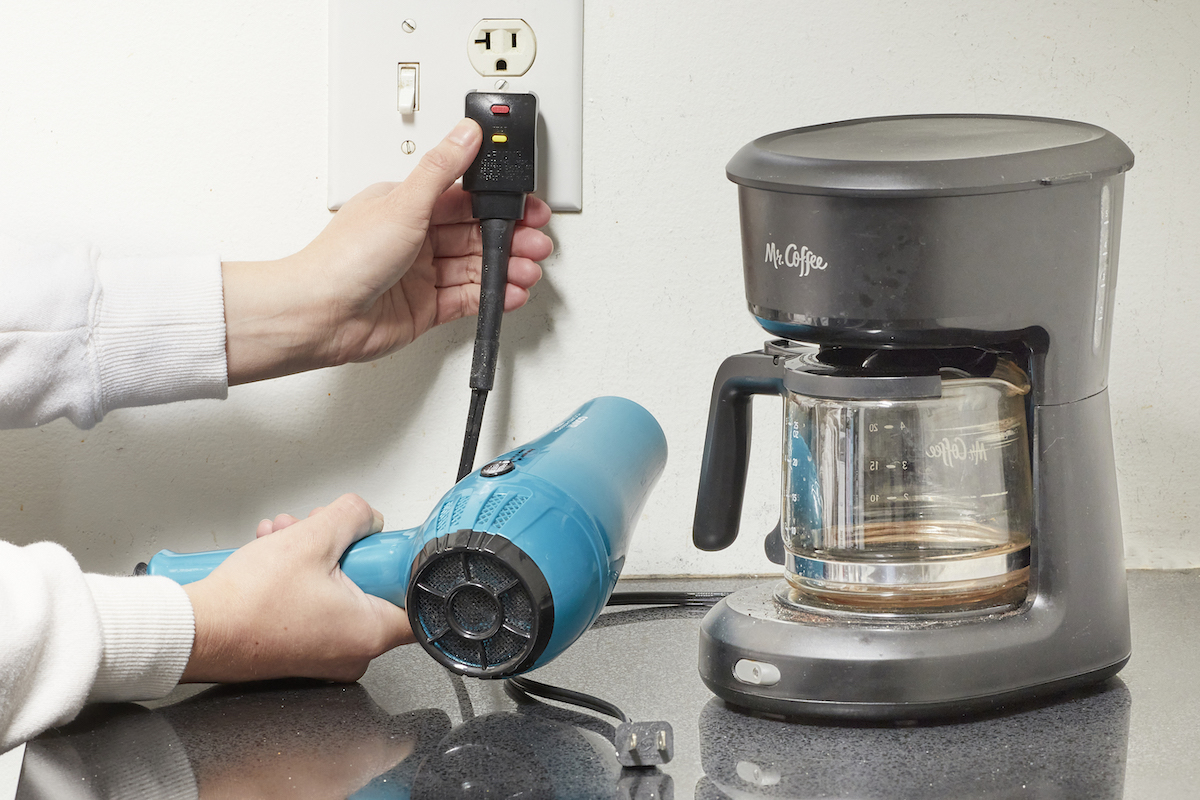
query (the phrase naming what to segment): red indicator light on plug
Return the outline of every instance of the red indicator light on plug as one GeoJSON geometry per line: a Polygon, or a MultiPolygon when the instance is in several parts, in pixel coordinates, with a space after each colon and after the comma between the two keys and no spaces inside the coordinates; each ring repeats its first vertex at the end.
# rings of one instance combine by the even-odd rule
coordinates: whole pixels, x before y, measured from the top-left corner
{"type": "Polygon", "coordinates": [[[510,113],[510,106],[501,104],[495,104],[497,105],[492,105],[490,109],[493,114],[498,115],[506,115],[510,113]]]}

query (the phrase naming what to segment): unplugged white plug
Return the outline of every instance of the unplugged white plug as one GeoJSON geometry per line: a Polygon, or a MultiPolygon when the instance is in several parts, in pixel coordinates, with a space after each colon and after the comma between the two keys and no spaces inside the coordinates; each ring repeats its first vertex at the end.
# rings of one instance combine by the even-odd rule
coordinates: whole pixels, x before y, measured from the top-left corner
{"type": "Polygon", "coordinates": [[[473,68],[481,75],[487,77],[512,77],[524,75],[534,63],[537,50],[536,38],[530,25],[522,19],[483,19],[477,23],[471,33],[468,43],[468,57],[473,68]]]}

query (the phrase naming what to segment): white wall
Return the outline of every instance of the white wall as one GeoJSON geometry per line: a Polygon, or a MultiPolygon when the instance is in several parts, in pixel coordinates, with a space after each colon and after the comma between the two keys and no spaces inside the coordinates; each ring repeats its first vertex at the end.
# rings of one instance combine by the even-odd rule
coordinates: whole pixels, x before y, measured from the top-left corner
{"type": "MultiPolygon", "coordinates": [[[[1126,140],[1138,157],[1127,183],[1111,387],[1127,552],[1133,567],[1200,567],[1200,444],[1193,396],[1200,387],[1191,339],[1200,295],[1200,206],[1195,189],[1200,168],[1200,5],[1191,0],[945,2],[941,0],[723,3],[712,0],[586,0],[584,212],[557,216],[548,229],[558,244],[530,306],[506,320],[502,372],[480,451],[491,453],[541,432],[587,397],[611,392],[637,399],[659,416],[672,447],[671,459],[638,531],[628,573],[723,573],[767,570],[759,542],[777,515],[777,403],[761,402],[757,416],[760,435],[741,538],[727,554],[701,554],[690,547],[690,527],[710,381],[724,355],[757,347],[765,337],[743,309],[735,191],[723,176],[726,160],[747,140],[778,129],[858,116],[934,112],[997,112],[1077,118],[1107,127],[1126,140]]],[[[4,0],[0,5],[0,228],[26,237],[91,241],[112,255],[216,250],[229,259],[271,258],[299,249],[326,223],[326,4],[320,0],[126,0],[102,3],[61,0],[4,0]]],[[[117,411],[88,433],[59,421],[36,430],[0,432],[0,535],[19,542],[48,538],[64,541],[90,570],[121,572],[163,546],[181,550],[236,545],[249,538],[258,519],[286,510],[298,514],[349,489],[365,495],[397,526],[417,525],[453,479],[468,399],[466,384],[473,321],[436,330],[405,351],[382,361],[231,390],[229,401],[117,411]]]]}

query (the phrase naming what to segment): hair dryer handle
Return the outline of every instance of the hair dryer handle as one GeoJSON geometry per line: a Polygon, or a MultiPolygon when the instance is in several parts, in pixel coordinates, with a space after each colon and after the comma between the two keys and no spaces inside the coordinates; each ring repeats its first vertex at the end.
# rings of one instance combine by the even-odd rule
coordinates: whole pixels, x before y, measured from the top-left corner
{"type": "Polygon", "coordinates": [[[723,363],[714,381],[693,530],[693,542],[699,549],[711,551],[723,549],[733,543],[738,533],[749,461],[751,432],[750,398],[755,394],[782,395],[786,393],[783,383],[783,358],[761,351],[729,356],[723,363]]]}
{"type": "Polygon", "coordinates": [[[236,550],[232,549],[218,550],[191,553],[179,553],[165,548],[153,556],[146,566],[145,574],[168,577],[177,583],[184,585],[200,580],[209,574],[236,550]]]}
{"type": "MultiPolygon", "coordinates": [[[[339,561],[343,571],[365,593],[385,599],[399,607],[404,607],[412,563],[422,544],[419,528],[405,530],[382,532],[365,537],[347,549],[339,561]]],[[[236,550],[229,549],[190,553],[178,553],[164,549],[152,557],[146,568],[146,574],[165,576],[183,585],[205,578],[236,550]]]]}

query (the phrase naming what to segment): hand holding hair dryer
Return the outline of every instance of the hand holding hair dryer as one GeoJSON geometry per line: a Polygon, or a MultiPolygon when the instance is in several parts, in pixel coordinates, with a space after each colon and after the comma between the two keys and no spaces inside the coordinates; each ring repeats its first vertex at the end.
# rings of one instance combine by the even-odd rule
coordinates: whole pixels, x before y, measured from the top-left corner
{"type": "MultiPolygon", "coordinates": [[[[570,646],[599,616],[620,575],[634,526],[666,460],[666,439],[656,419],[637,403],[618,397],[599,397],[588,402],[546,434],[499,457],[462,479],[442,498],[421,527],[373,534],[352,545],[340,560],[343,571],[364,591],[406,608],[418,641],[435,659],[461,675],[499,679],[543,666],[570,646]]],[[[182,554],[163,549],[151,559],[146,571],[185,584],[206,577],[232,550],[182,554]]]]}

